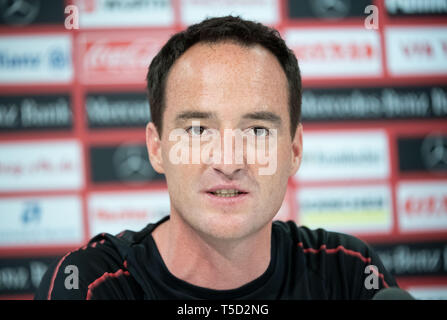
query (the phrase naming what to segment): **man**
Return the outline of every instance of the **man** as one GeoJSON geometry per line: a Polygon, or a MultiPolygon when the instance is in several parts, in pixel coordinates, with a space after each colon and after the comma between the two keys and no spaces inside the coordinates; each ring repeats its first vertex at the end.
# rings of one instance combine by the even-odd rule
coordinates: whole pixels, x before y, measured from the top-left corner
{"type": "Polygon", "coordinates": [[[235,17],[211,18],[173,36],[152,61],[147,77],[152,119],[146,130],[147,146],[151,164],[157,172],[165,174],[171,203],[170,215],[138,232],[126,231],[117,236],[102,234],[92,239],[87,246],[68,254],[49,268],[36,295],[36,299],[370,299],[381,288],[397,285],[391,275],[386,271],[377,255],[364,243],[349,235],[299,227],[293,222],[272,222],[284,199],[288,179],[298,171],[302,155],[302,127],[300,123],[301,83],[299,68],[295,57],[276,31],[265,26],[235,17]],[[79,289],[67,289],[66,266],[75,265],[79,272],[79,289]],[[264,155],[267,144],[270,158],[262,162],[257,155],[264,155]],[[237,137],[246,139],[236,148],[237,137]],[[179,161],[178,151],[184,155],[179,161]]]}

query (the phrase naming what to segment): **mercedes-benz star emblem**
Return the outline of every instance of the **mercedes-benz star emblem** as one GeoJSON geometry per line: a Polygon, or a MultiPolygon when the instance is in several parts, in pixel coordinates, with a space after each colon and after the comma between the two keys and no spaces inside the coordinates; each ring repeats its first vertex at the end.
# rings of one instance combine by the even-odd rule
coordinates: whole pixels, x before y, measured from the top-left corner
{"type": "Polygon", "coordinates": [[[154,170],[150,166],[146,150],[144,146],[136,145],[121,145],[116,151],[114,155],[114,161],[116,173],[119,179],[130,182],[145,181],[152,180],[156,174],[154,170]]]}
{"type": "Polygon", "coordinates": [[[337,19],[344,18],[349,12],[351,5],[351,0],[309,0],[310,5],[315,15],[321,18],[328,19],[337,19]]]}
{"type": "Polygon", "coordinates": [[[442,171],[447,170],[447,136],[439,135],[428,135],[422,143],[421,150],[423,159],[428,170],[438,171],[442,171]]]}
{"type": "Polygon", "coordinates": [[[0,10],[2,18],[5,24],[16,25],[26,25],[32,23],[37,16],[40,10],[40,0],[0,0],[0,10]]]}

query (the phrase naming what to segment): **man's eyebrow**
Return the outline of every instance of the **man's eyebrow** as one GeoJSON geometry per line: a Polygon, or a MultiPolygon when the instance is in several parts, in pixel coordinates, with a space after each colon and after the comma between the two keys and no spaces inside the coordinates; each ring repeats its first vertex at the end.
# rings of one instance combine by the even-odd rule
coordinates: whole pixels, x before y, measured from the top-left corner
{"type": "Polygon", "coordinates": [[[177,114],[177,115],[175,119],[176,121],[180,121],[192,119],[206,119],[215,118],[215,113],[211,112],[193,111],[184,111],[177,114]]]}
{"type": "Polygon", "coordinates": [[[261,120],[268,121],[269,121],[278,125],[282,124],[281,123],[281,119],[279,116],[272,112],[266,111],[258,111],[260,112],[255,112],[244,114],[243,119],[261,120]]]}
{"type": "MultiPolygon", "coordinates": [[[[268,121],[273,123],[277,125],[281,125],[281,118],[276,114],[272,112],[266,111],[259,111],[255,112],[247,113],[242,116],[242,119],[259,120],[268,121]]],[[[187,110],[181,112],[176,116],[175,121],[183,121],[193,119],[209,119],[218,117],[214,112],[192,111],[187,110]]]]}

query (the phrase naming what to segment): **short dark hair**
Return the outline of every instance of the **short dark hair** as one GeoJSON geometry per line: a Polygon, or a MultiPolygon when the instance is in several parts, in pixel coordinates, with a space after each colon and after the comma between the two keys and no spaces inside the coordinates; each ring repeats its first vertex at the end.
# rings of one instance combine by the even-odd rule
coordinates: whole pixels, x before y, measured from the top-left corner
{"type": "Polygon", "coordinates": [[[276,56],[286,75],[288,81],[289,97],[289,110],[292,139],[295,134],[297,127],[301,120],[301,102],[302,94],[301,77],[298,63],[293,51],[289,49],[277,30],[255,22],[244,20],[239,17],[227,16],[225,17],[209,18],[197,24],[191,25],[184,31],[174,34],[161,49],[151,62],[147,76],[147,88],[152,120],[160,135],[162,131],[162,117],[165,107],[165,89],[168,74],[175,61],[187,50],[195,44],[200,42],[209,43],[216,43],[229,40],[244,46],[260,45],[276,56]]]}

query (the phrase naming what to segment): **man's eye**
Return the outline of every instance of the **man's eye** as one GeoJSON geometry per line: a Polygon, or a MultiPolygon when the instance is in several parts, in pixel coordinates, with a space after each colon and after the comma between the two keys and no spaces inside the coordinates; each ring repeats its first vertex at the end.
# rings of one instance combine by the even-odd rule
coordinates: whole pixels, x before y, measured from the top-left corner
{"type": "Polygon", "coordinates": [[[251,130],[255,136],[263,137],[268,136],[269,136],[269,130],[267,128],[261,127],[252,127],[251,130]]]}
{"type": "Polygon", "coordinates": [[[190,135],[195,136],[199,136],[203,134],[206,129],[205,127],[201,126],[190,126],[192,127],[188,127],[186,130],[190,135]]]}

